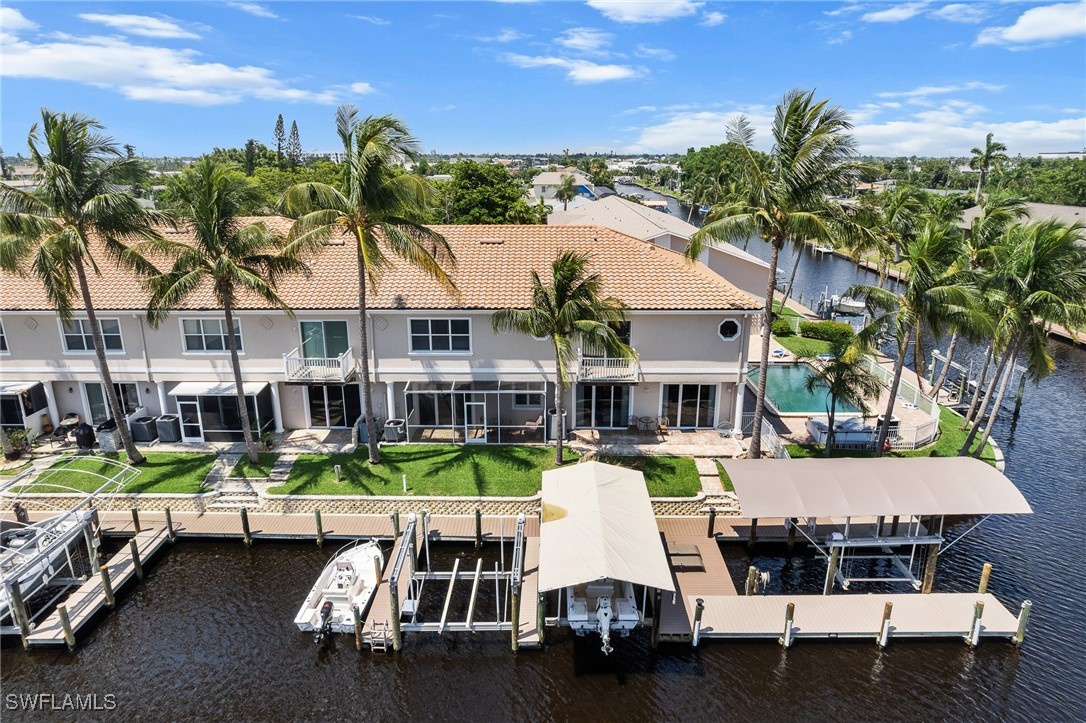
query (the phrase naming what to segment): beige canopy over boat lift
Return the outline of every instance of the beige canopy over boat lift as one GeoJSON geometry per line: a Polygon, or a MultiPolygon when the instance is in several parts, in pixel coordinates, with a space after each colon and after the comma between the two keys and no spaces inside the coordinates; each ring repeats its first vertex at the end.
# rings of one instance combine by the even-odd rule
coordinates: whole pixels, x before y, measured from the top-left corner
{"type": "Polygon", "coordinates": [[[589,462],[544,472],[542,484],[542,522],[540,528],[540,564],[539,591],[544,592],[609,578],[666,591],[675,591],[672,574],[652,509],[642,472],[597,462],[589,462]]]}
{"type": "Polygon", "coordinates": [[[970,458],[930,458],[736,460],[723,463],[732,481],[744,516],[751,518],[754,531],[759,518],[782,518],[802,535],[829,561],[824,590],[829,595],[835,580],[846,590],[852,582],[908,582],[925,593],[931,590],[937,557],[993,514],[1028,514],[1033,510],[1011,480],[989,464],[970,458]],[[901,577],[853,577],[843,572],[853,560],[889,560],[901,577]],[[945,516],[984,516],[955,540],[947,542],[942,533],[945,516]],[[816,519],[833,518],[832,530],[819,539],[816,519]],[[917,547],[929,548],[921,582],[917,547]]]}

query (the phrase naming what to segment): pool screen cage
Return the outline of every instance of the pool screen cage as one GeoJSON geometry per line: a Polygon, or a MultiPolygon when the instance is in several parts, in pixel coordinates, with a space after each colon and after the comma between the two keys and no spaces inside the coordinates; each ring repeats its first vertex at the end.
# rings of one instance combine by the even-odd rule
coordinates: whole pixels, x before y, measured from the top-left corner
{"type": "Polygon", "coordinates": [[[405,386],[404,396],[407,413],[407,437],[411,442],[508,444],[545,443],[546,437],[547,382],[543,381],[490,381],[420,382],[412,381],[405,386]]]}

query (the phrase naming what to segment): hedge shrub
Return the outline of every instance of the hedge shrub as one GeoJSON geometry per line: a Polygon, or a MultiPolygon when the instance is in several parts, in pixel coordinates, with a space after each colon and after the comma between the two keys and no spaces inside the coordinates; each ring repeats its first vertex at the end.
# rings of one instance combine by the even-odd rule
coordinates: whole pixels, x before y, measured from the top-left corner
{"type": "Polygon", "coordinates": [[[807,338],[823,340],[833,343],[847,343],[854,337],[854,331],[851,325],[845,322],[825,321],[802,321],[800,325],[800,334],[807,338]]]}
{"type": "Polygon", "coordinates": [[[789,336],[794,333],[792,327],[786,319],[782,318],[778,318],[773,320],[771,326],[772,334],[778,337],[789,336]]]}

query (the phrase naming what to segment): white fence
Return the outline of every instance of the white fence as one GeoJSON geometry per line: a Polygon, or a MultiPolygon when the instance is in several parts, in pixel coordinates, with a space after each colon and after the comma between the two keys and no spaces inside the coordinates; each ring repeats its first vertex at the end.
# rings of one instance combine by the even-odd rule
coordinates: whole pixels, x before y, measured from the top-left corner
{"type": "MultiPolygon", "coordinates": [[[[933,419],[938,420],[940,414],[938,405],[935,400],[921,391],[914,385],[903,378],[899,384],[897,396],[906,402],[925,412],[933,419]]],[[[893,370],[881,365],[872,356],[864,356],[865,367],[887,388],[891,386],[893,379],[893,370]]]]}
{"type": "MultiPolygon", "coordinates": [[[[761,424],[761,444],[763,453],[769,453],[770,457],[786,459],[790,458],[784,443],[764,415],[761,424]]],[[[754,413],[743,413],[743,434],[747,437],[751,436],[753,432],[754,413]]]]}

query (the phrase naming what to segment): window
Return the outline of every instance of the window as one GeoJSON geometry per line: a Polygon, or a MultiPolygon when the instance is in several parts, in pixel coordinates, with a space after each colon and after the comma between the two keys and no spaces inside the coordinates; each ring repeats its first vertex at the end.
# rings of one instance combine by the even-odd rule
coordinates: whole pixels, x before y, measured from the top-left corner
{"type": "Polygon", "coordinates": [[[442,352],[461,353],[471,353],[470,319],[411,319],[410,324],[410,352],[415,353],[438,353],[442,352]]]}
{"type": "Polygon", "coordinates": [[[348,334],[348,326],[346,321],[301,321],[300,326],[302,342],[302,350],[304,358],[338,358],[349,349],[348,334]]]}
{"type": "Polygon", "coordinates": [[[512,406],[515,408],[537,408],[543,406],[542,397],[541,393],[517,393],[513,395],[513,402],[512,406]]]}
{"type": "Polygon", "coordinates": [[[736,320],[728,319],[720,323],[718,329],[718,333],[721,338],[726,341],[731,341],[738,337],[741,329],[740,325],[736,320]]]}
{"type": "MultiPolygon", "coordinates": [[[[108,403],[105,397],[103,384],[98,383],[85,383],[84,386],[91,415],[91,424],[99,424],[104,422],[112,416],[108,403]]],[[[135,412],[140,406],[140,401],[138,385],[129,383],[118,383],[114,385],[123,412],[126,416],[135,412]]]]}
{"type": "Polygon", "coordinates": [[[6,337],[6,333],[4,329],[3,323],[4,322],[0,321],[0,354],[9,354],[9,349],[6,337]]]}
{"type": "MultiPolygon", "coordinates": [[[[70,352],[94,351],[94,346],[92,328],[88,319],[73,319],[70,325],[65,325],[63,331],[64,342],[66,350],[70,352]]],[[[105,348],[108,351],[123,351],[123,346],[119,321],[118,319],[98,318],[105,348]]]]}
{"type": "MultiPolygon", "coordinates": [[[[185,352],[195,353],[212,352],[229,352],[228,339],[226,332],[225,320],[217,319],[183,319],[182,326],[185,352]]],[[[238,351],[243,351],[242,340],[239,321],[235,319],[233,323],[233,329],[238,351]]]]}

